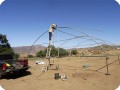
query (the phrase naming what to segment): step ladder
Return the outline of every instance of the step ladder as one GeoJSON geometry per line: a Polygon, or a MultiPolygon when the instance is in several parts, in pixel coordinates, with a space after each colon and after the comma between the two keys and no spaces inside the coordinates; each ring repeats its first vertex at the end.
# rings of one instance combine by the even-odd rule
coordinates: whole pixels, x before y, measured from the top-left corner
{"type": "Polygon", "coordinates": [[[48,58],[48,62],[47,69],[50,70],[57,70],[58,69],[58,65],[56,66],[54,62],[54,58],[51,57],[51,54],[52,46],[49,45],[47,49],[46,58],[47,60],[48,58]]]}

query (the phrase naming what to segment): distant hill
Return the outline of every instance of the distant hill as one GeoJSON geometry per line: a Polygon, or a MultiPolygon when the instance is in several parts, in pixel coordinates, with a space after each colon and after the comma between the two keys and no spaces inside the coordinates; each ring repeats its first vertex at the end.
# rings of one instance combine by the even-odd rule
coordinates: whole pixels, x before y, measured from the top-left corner
{"type": "Polygon", "coordinates": [[[33,47],[32,45],[32,49],[31,46],[24,46],[16,47],[12,47],[15,52],[21,54],[19,55],[24,55],[24,56],[28,55],[28,54],[30,50],[30,55],[35,55],[36,53],[37,52],[41,50],[43,50],[47,47],[39,45],[34,45],[33,47]],[[31,50],[29,49],[31,48],[31,50]]]}
{"type": "MultiPolygon", "coordinates": [[[[110,45],[104,44],[102,45],[101,46],[102,48],[106,50],[113,50],[114,47],[115,50],[120,49],[120,45],[110,45]]],[[[101,49],[100,46],[95,46],[95,47],[88,48],[91,49],[99,49],[97,50],[101,49]]]]}
{"type": "Polygon", "coordinates": [[[96,46],[87,48],[80,48],[76,50],[80,51],[78,52],[84,55],[104,55],[106,53],[109,54],[115,54],[117,53],[115,52],[120,53],[120,45],[111,45],[103,44],[103,46],[102,44],[100,48],[100,46],[96,46]],[[104,52],[105,52],[105,53],[104,53],[104,52]]]}
{"type": "MultiPolygon", "coordinates": [[[[26,46],[16,47],[12,47],[15,52],[20,54],[20,56],[25,57],[28,55],[28,52],[29,54],[30,55],[36,55],[37,52],[41,50],[43,50],[47,47],[39,45],[34,45],[32,48],[30,47],[32,46],[26,46]],[[30,48],[32,49],[30,50],[30,48]],[[30,54],[29,52],[29,50],[30,52],[30,54]]],[[[99,46],[93,46],[95,47],[83,48],[75,48],[80,52],[78,53],[91,54],[99,54],[103,52],[99,46]]],[[[108,51],[113,50],[113,48],[116,50],[120,50],[120,45],[112,46],[107,45],[104,44],[100,46],[106,50],[104,51],[108,51]]],[[[69,49],[67,50],[73,50],[71,49],[73,48],[69,49]]]]}

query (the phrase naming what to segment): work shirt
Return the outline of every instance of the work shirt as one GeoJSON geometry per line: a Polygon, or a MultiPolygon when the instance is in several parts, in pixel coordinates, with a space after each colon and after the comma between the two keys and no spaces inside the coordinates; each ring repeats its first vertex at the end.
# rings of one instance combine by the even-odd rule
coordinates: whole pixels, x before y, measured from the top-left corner
{"type": "Polygon", "coordinates": [[[49,32],[54,32],[54,28],[53,28],[50,26],[49,32]]]}
{"type": "Polygon", "coordinates": [[[54,32],[54,29],[56,29],[56,25],[52,24],[50,27],[49,32],[54,32]]]}

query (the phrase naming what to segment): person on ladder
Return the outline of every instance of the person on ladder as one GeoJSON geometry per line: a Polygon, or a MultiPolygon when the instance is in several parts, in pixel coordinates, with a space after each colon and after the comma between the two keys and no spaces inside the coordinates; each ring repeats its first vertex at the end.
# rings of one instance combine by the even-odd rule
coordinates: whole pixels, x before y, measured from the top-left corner
{"type": "Polygon", "coordinates": [[[52,24],[50,27],[49,32],[49,46],[53,46],[52,45],[53,34],[54,30],[58,27],[57,26],[56,24],[52,24]]]}
{"type": "Polygon", "coordinates": [[[47,52],[46,57],[48,60],[48,67],[51,67],[51,51],[53,44],[52,45],[53,39],[53,34],[54,30],[58,27],[57,26],[56,24],[52,24],[49,29],[49,45],[47,49],[47,52]]]}

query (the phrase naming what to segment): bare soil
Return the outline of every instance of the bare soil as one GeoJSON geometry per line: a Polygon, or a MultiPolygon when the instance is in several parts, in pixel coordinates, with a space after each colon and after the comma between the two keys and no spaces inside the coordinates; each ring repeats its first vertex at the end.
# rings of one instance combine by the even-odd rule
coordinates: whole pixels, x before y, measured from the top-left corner
{"type": "MultiPolygon", "coordinates": [[[[120,66],[119,62],[116,62],[108,66],[109,72],[107,73],[111,75],[105,75],[107,72],[107,68],[106,67],[101,69],[100,68],[106,64],[106,59],[102,57],[101,58],[93,57],[88,58],[88,57],[81,58],[79,57],[66,57],[64,58],[60,58],[59,61],[59,63],[57,59],[53,61],[60,66],[58,70],[48,70],[47,72],[43,73],[41,70],[44,65],[37,65],[35,64],[35,60],[32,61],[32,60],[29,61],[29,65],[32,67],[26,72],[22,72],[18,74],[18,73],[13,75],[5,76],[0,81],[0,85],[6,90],[115,90],[120,84],[120,66]],[[67,80],[64,81],[60,79],[56,80],[54,79],[55,73],[59,73],[61,75],[65,75],[67,76],[67,80]],[[101,70],[98,70],[99,69],[101,70]],[[96,71],[97,70],[99,71],[96,71]]],[[[110,63],[118,59],[116,58],[118,57],[112,57],[107,61],[110,63]]],[[[43,61],[45,61],[44,59],[43,61]]]]}

